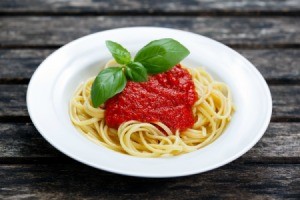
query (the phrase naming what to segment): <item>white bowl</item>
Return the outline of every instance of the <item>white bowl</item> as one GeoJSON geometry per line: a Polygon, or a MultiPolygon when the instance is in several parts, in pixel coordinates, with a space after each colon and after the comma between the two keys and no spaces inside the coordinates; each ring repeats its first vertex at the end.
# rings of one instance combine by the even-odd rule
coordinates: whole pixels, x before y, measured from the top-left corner
{"type": "Polygon", "coordinates": [[[253,147],[263,135],[269,123],[272,110],[272,103],[270,91],[262,76],[253,65],[237,52],[218,42],[200,35],[178,30],[152,27],[135,27],[110,30],[97,33],[80,38],[62,47],[50,55],[37,69],[31,79],[27,93],[27,105],[30,116],[34,124],[44,138],[56,148],[65,154],[81,162],[96,168],[120,174],[143,177],[175,177],[189,175],[204,172],[219,167],[236,159],[253,147]],[[161,38],[173,38],[179,41],[189,49],[191,53],[184,61],[184,65],[192,67],[202,66],[218,80],[225,82],[231,88],[236,109],[231,122],[222,135],[214,143],[194,152],[169,158],[140,158],[118,153],[90,141],[75,129],[70,120],[68,113],[68,103],[78,84],[90,77],[96,75],[104,64],[110,59],[111,55],[104,44],[107,39],[118,42],[125,46],[130,52],[135,53],[146,44],[152,40],[161,38]]]}

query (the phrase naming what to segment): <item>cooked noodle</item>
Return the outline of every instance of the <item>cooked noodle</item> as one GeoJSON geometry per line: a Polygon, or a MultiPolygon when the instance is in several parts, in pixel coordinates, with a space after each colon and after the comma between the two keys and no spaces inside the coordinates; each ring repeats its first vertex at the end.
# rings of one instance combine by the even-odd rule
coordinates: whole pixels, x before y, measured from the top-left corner
{"type": "MultiPolygon", "coordinates": [[[[231,115],[234,111],[230,90],[226,84],[214,80],[206,71],[201,68],[186,68],[192,76],[193,81],[195,85],[195,89],[198,95],[198,99],[192,107],[193,113],[196,120],[194,126],[184,131],[177,130],[174,134],[165,124],[159,122],[155,123],[144,123],[132,120],[121,124],[118,130],[108,127],[105,122],[105,109],[99,107],[93,108],[90,96],[91,87],[95,77],[89,78],[86,82],[81,84],[76,91],[70,102],[70,118],[75,127],[87,137],[91,140],[106,147],[119,152],[139,157],[153,157],[172,156],[194,151],[211,143],[217,139],[222,133],[231,119],[231,115]]],[[[113,63],[109,62],[106,66],[107,67],[113,63]]]]}

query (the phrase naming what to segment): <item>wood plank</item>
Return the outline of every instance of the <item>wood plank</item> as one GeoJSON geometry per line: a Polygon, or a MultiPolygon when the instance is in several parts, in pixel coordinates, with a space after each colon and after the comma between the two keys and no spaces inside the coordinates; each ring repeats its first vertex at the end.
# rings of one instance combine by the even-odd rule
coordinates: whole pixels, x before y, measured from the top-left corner
{"type": "MultiPolygon", "coordinates": [[[[300,119],[300,86],[298,85],[284,86],[286,85],[275,85],[270,87],[271,92],[273,100],[273,113],[272,118],[293,118],[300,119]]],[[[26,104],[26,98],[27,85],[0,85],[0,97],[1,95],[0,104],[0,117],[13,117],[28,116],[26,104]]]]}
{"type": "Polygon", "coordinates": [[[300,86],[298,85],[296,86],[272,86],[270,87],[272,98],[273,104],[272,117],[275,118],[277,117],[282,118],[295,118],[299,119],[300,117],[300,86]]]}
{"type": "Polygon", "coordinates": [[[120,12],[124,13],[128,12],[147,13],[161,13],[180,12],[178,13],[187,12],[196,12],[200,14],[203,12],[224,12],[231,14],[230,12],[253,12],[257,13],[262,12],[281,12],[285,13],[293,11],[299,11],[300,9],[299,1],[295,0],[284,0],[286,1],[278,0],[229,0],[225,2],[214,0],[172,0],[168,1],[154,0],[117,0],[113,1],[99,0],[95,1],[77,0],[62,1],[60,0],[48,0],[44,1],[38,0],[2,0],[0,3],[0,12],[10,13],[13,12],[36,12],[41,13],[45,12],[52,13],[66,12],[75,14],[80,13],[101,13],[99,14],[107,13],[120,12]]]}
{"type": "MultiPolygon", "coordinates": [[[[57,161],[65,160],[66,157],[53,147],[42,137],[31,123],[0,123],[0,162],[17,162],[30,159],[55,158],[57,161]]],[[[276,163],[300,163],[300,123],[296,123],[271,123],[265,134],[259,142],[248,152],[245,155],[238,159],[238,162],[252,162],[269,163],[267,162],[276,163]]]]}
{"type": "Polygon", "coordinates": [[[14,85],[10,86],[6,85],[0,85],[0,117],[3,116],[28,116],[27,108],[26,103],[26,97],[27,85],[14,85]]]}
{"type": "Polygon", "coordinates": [[[267,81],[271,83],[273,82],[277,82],[281,81],[286,83],[289,82],[300,82],[300,49],[273,49],[255,50],[251,50],[237,49],[237,51],[247,58],[250,62],[254,64],[267,81]]]}
{"type": "MultiPolygon", "coordinates": [[[[47,56],[51,54],[54,50],[50,49],[45,50],[43,49],[20,49],[16,50],[12,49],[0,49],[0,79],[3,82],[14,79],[30,79],[33,73],[39,65],[47,56]]],[[[299,54],[300,56],[300,51],[299,54]]]]}
{"type": "Polygon", "coordinates": [[[201,174],[186,177],[167,179],[147,179],[121,176],[105,172],[88,167],[78,163],[73,165],[0,165],[0,171],[1,199],[20,199],[24,198],[33,199],[112,199],[116,200],[121,199],[225,199],[297,199],[300,194],[300,173],[299,175],[300,165],[242,165],[230,164],[215,170],[201,174]]]}
{"type": "Polygon", "coordinates": [[[55,50],[47,50],[37,49],[31,50],[27,49],[23,49],[21,50],[0,50],[0,83],[11,83],[26,82],[28,83],[33,73],[42,61],[55,50]]]}
{"type": "MultiPolygon", "coordinates": [[[[270,49],[258,50],[236,49],[254,64],[262,74],[268,82],[299,82],[300,80],[300,50],[296,49],[270,49]]],[[[49,55],[55,50],[51,49],[8,49],[2,50],[0,48],[0,82],[4,83],[9,82],[16,82],[19,80],[24,80],[28,82],[34,71],[41,62],[49,55]]]]}
{"type": "Polygon", "coordinates": [[[174,28],[186,30],[204,35],[229,45],[234,46],[263,46],[298,45],[300,44],[300,27],[299,25],[300,17],[266,17],[262,18],[252,17],[247,18],[227,17],[217,18],[219,17],[166,17],[158,16],[154,17],[128,16],[113,16],[91,17],[25,17],[2,17],[0,21],[1,32],[0,33],[0,43],[2,47],[21,46],[28,46],[32,47],[49,45],[52,46],[59,46],[85,35],[108,29],[123,27],[140,26],[153,26],[174,28]]]}
{"type": "Polygon", "coordinates": [[[54,157],[62,157],[63,155],[57,150],[53,147],[41,136],[32,123],[0,123],[0,156],[0,160],[4,158],[25,158],[54,157]]]}
{"type": "Polygon", "coordinates": [[[275,162],[288,162],[290,161],[296,163],[300,163],[300,123],[277,123],[271,122],[267,130],[262,138],[251,150],[241,157],[241,160],[245,161],[260,162],[266,162],[270,161],[275,162]]]}

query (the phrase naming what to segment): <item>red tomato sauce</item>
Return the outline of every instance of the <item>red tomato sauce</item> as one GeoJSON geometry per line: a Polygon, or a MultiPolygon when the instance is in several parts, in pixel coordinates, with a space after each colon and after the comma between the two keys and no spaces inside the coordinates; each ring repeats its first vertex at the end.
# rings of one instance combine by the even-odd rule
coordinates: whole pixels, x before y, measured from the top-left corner
{"type": "Polygon", "coordinates": [[[147,77],[149,78],[147,82],[138,82],[128,81],[124,90],[120,93],[107,101],[105,105],[106,110],[105,117],[106,123],[109,127],[118,128],[120,124],[127,121],[134,120],[151,123],[156,122],[161,122],[168,126],[173,132],[177,130],[184,130],[190,127],[192,127],[195,121],[192,111],[192,107],[198,98],[195,90],[195,86],[191,76],[187,70],[182,68],[179,64],[167,72],[147,77]]]}

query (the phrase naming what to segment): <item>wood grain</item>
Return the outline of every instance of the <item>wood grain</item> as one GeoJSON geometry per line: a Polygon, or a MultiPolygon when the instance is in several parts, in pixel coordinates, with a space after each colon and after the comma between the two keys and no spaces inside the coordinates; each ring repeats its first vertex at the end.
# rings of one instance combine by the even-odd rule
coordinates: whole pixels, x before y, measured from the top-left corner
{"type": "MultiPolygon", "coordinates": [[[[285,86],[279,85],[275,85],[270,87],[272,95],[273,101],[273,113],[272,118],[293,118],[300,119],[300,86],[298,85],[285,86]]],[[[2,84],[0,87],[0,94],[1,98],[0,101],[0,117],[11,117],[24,116],[28,116],[26,104],[26,98],[27,85],[8,85],[2,84]]]]}
{"type": "MultiPolygon", "coordinates": [[[[59,162],[64,162],[66,157],[55,149],[42,137],[31,123],[0,123],[0,162],[19,162],[23,160],[27,162],[33,162],[32,159],[41,159],[46,162],[45,158],[53,158],[47,162],[51,163],[54,158],[59,162]]],[[[238,162],[273,163],[300,163],[300,123],[271,123],[265,134],[259,142],[247,153],[238,160],[238,162]]]]}
{"type": "MultiPolygon", "coordinates": [[[[300,50],[296,49],[271,49],[257,50],[237,49],[238,53],[239,52],[251,61],[258,69],[262,74],[267,81],[271,83],[275,82],[290,83],[295,83],[300,82],[300,50]]],[[[14,83],[19,82],[23,80],[23,82],[28,82],[34,71],[41,62],[49,55],[55,50],[51,49],[18,49],[16,50],[12,49],[0,50],[0,83],[14,83]]]]}
{"type": "Polygon", "coordinates": [[[43,138],[35,128],[32,123],[0,123],[0,152],[1,158],[10,158],[8,157],[17,158],[29,158],[50,157],[62,157],[62,155],[43,138]]]}
{"type": "Polygon", "coordinates": [[[15,85],[11,86],[5,85],[0,85],[0,116],[28,116],[26,102],[26,97],[27,85],[15,85]]]}
{"type": "Polygon", "coordinates": [[[36,47],[49,45],[57,47],[82,36],[100,31],[114,28],[138,26],[154,26],[174,28],[194,32],[210,37],[228,45],[235,46],[250,46],[255,47],[266,46],[270,47],[284,45],[300,46],[300,28],[299,23],[300,17],[278,17],[274,18],[268,17],[261,18],[251,17],[244,18],[230,17],[165,17],[159,16],[155,17],[127,16],[103,16],[101,17],[2,17],[0,21],[1,32],[0,33],[0,47],[20,47],[25,46],[36,47]]]}
{"type": "Polygon", "coordinates": [[[215,13],[224,12],[231,14],[234,12],[252,12],[256,13],[265,12],[269,13],[276,12],[289,13],[295,11],[299,11],[300,9],[299,1],[295,0],[284,0],[286,1],[278,0],[229,0],[225,2],[214,0],[172,0],[168,1],[154,0],[116,0],[112,1],[100,0],[95,1],[79,0],[70,0],[66,1],[56,0],[10,0],[2,0],[0,3],[0,12],[10,13],[15,12],[54,13],[63,13],[65,14],[70,13],[74,14],[83,13],[100,13],[98,14],[120,12],[123,14],[135,12],[144,14],[147,13],[183,13],[181,12],[191,13],[191,12],[200,14],[204,12],[217,12],[215,13]]]}
{"type": "Polygon", "coordinates": [[[298,85],[296,86],[270,86],[273,104],[272,117],[274,118],[278,117],[295,118],[299,119],[300,117],[300,86],[298,85]]]}
{"type": "Polygon", "coordinates": [[[300,5],[299,0],[230,0],[226,1],[206,0],[118,0],[112,1],[100,0],[0,0],[0,151],[0,199],[146,199],[299,199],[300,195],[300,55],[300,44],[300,5]],[[250,151],[234,162],[213,171],[187,177],[168,179],[144,179],[116,175],[89,167],[67,157],[50,145],[38,132],[29,119],[26,106],[26,85],[35,69],[47,55],[62,45],[82,36],[104,30],[130,26],[154,26],[174,28],[190,31],[210,37],[235,48],[253,63],[268,81],[273,97],[273,119],[263,137],[250,151]]]}
{"type": "Polygon", "coordinates": [[[122,176],[116,175],[91,168],[79,163],[75,165],[61,165],[57,164],[47,165],[0,165],[0,172],[1,198],[19,199],[23,198],[30,199],[112,199],[116,200],[123,199],[228,199],[297,199],[300,194],[300,165],[246,165],[230,164],[215,170],[201,174],[185,177],[169,179],[146,179],[122,176]]]}

